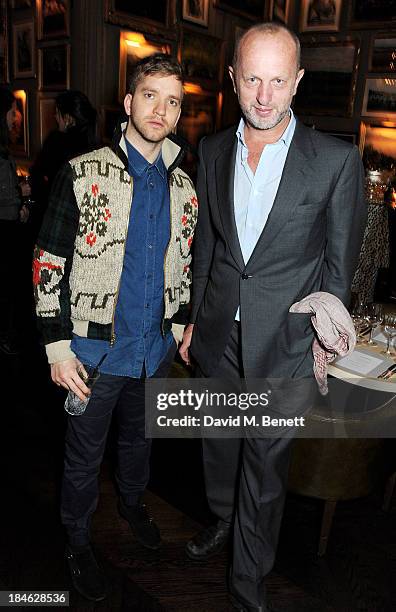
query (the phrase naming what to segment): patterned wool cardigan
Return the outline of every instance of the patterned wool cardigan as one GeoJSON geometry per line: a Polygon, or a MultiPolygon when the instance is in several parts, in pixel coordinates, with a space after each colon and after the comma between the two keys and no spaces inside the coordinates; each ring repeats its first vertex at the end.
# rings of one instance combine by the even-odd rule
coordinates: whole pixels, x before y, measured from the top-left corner
{"type": "MultiPolygon", "coordinates": [[[[128,165],[125,142],[123,135],[116,150],[105,147],[72,159],[58,174],[51,192],[49,204],[34,252],[33,279],[38,324],[46,349],[49,362],[53,363],[73,357],[70,345],[73,330],[79,336],[114,341],[114,316],[120,283],[133,191],[133,181],[127,171],[128,165]]],[[[162,156],[168,171],[171,229],[164,264],[164,312],[162,331],[167,332],[189,302],[191,278],[191,246],[198,213],[198,202],[192,181],[177,165],[182,153],[180,146],[167,138],[162,145],[162,156]]]]}

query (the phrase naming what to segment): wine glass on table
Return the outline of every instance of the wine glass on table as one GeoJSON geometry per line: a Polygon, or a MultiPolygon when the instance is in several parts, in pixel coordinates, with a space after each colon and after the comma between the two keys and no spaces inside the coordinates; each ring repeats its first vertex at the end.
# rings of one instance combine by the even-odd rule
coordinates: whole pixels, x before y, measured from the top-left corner
{"type": "Polygon", "coordinates": [[[364,340],[361,334],[362,330],[367,327],[367,322],[366,318],[367,308],[366,303],[362,300],[357,300],[352,310],[351,314],[351,318],[353,322],[355,328],[356,334],[356,340],[358,344],[363,342],[364,340]]]}
{"type": "Polygon", "coordinates": [[[382,304],[376,303],[371,303],[367,305],[366,315],[365,318],[370,327],[370,334],[368,344],[373,347],[377,346],[377,344],[373,339],[373,332],[383,321],[384,316],[382,304]]]}
{"type": "Polygon", "coordinates": [[[387,346],[386,350],[382,351],[382,354],[385,354],[387,357],[392,355],[391,347],[392,348],[393,339],[396,335],[396,315],[385,315],[384,320],[384,332],[387,338],[387,346]]]}

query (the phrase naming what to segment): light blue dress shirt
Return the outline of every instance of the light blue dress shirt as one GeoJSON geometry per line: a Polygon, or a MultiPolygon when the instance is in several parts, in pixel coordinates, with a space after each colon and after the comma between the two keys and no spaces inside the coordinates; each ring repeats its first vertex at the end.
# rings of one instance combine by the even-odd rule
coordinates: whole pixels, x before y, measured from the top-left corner
{"type": "MultiPolygon", "coordinates": [[[[278,141],[274,143],[266,145],[263,150],[255,174],[248,164],[248,150],[244,138],[245,123],[243,117],[240,122],[236,134],[238,139],[235,166],[234,189],[234,211],[237,230],[240,245],[245,264],[247,263],[266,224],[269,215],[273,206],[280,182],[289,148],[295,131],[296,121],[293,113],[290,108],[290,120],[286,129],[278,141]]],[[[239,321],[239,307],[235,318],[239,321]]]]}

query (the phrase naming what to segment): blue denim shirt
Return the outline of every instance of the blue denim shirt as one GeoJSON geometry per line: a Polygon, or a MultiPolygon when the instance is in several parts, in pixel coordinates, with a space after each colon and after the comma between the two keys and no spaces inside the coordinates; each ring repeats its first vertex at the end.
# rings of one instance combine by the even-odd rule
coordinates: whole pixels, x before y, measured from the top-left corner
{"type": "Polygon", "coordinates": [[[74,335],[71,348],[83,363],[95,367],[103,355],[108,354],[99,370],[104,373],[137,378],[141,376],[144,364],[146,376],[152,376],[165,356],[173,340],[171,331],[164,338],[161,333],[161,325],[164,309],[164,258],[170,235],[170,202],[166,169],[161,154],[152,165],[125,139],[128,154],[129,172],[133,179],[133,194],[119,294],[115,314],[115,328],[116,341],[111,348],[109,342],[84,338],[74,335]]]}

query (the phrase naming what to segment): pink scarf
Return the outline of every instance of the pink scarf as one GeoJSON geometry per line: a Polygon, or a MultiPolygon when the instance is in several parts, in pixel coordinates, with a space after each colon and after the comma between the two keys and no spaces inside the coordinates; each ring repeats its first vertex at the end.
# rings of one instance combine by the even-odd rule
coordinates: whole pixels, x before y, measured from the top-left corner
{"type": "Polygon", "coordinates": [[[312,313],[311,321],[317,335],[314,339],[312,347],[314,362],[314,372],[319,388],[320,393],[325,396],[328,392],[327,375],[328,364],[332,362],[337,355],[345,356],[353,351],[356,343],[356,335],[353,323],[348,312],[340,300],[335,296],[326,292],[314,292],[291,306],[289,311],[299,313],[312,313]]]}

